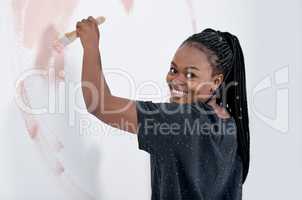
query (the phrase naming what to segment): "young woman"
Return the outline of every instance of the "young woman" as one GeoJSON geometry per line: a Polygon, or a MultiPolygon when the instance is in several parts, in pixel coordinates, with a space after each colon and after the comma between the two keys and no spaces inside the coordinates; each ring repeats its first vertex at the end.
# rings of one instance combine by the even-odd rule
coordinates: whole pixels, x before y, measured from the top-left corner
{"type": "Polygon", "coordinates": [[[139,148],[150,153],[151,163],[152,200],[195,200],[241,199],[242,185],[247,177],[249,166],[249,121],[246,94],[245,67],[243,54],[237,37],[227,32],[223,32],[207,29],[186,39],[177,50],[172,60],[170,70],[167,75],[166,79],[171,92],[170,103],[156,103],[149,101],[130,100],[112,95],[103,75],[99,47],[99,32],[94,18],[90,17],[77,23],[77,31],[84,49],[82,78],[83,84],[82,88],[85,101],[88,111],[99,119],[107,124],[137,135],[139,148]],[[96,97],[89,87],[89,83],[93,85],[100,97],[100,101],[95,101],[96,97]]]}

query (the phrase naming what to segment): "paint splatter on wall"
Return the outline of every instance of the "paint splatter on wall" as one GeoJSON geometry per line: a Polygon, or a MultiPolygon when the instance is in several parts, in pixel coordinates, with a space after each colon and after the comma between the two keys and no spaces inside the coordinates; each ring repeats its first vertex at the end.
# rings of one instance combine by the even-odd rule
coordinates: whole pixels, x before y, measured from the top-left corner
{"type": "Polygon", "coordinates": [[[129,13],[130,13],[133,8],[134,4],[134,0],[121,0],[122,4],[123,5],[126,12],[129,13]]]}
{"type": "MultiPolygon", "coordinates": [[[[193,1],[191,0],[185,0],[186,2],[186,4],[189,10],[190,18],[192,26],[192,27],[194,34],[197,30],[196,23],[196,18],[194,8],[193,1]]],[[[123,6],[127,14],[130,14],[133,9],[135,0],[121,0],[123,6]]],[[[161,5],[159,4],[158,4],[159,6],[161,5]]]]}

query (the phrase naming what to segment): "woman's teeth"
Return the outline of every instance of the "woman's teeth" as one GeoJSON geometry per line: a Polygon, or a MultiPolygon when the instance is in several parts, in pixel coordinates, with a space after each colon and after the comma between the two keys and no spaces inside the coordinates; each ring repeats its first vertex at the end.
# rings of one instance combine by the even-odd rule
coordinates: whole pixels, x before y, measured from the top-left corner
{"type": "Polygon", "coordinates": [[[172,96],[182,97],[188,94],[186,92],[173,89],[171,91],[172,96]]]}

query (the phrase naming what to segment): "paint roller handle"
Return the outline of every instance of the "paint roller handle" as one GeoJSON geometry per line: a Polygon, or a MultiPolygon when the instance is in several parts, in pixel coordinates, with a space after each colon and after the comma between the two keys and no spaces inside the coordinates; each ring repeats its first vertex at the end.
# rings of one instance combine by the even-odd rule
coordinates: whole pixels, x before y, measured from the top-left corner
{"type": "Polygon", "coordinates": [[[100,25],[104,23],[106,19],[104,18],[106,17],[100,16],[96,18],[97,24],[100,25]]]}

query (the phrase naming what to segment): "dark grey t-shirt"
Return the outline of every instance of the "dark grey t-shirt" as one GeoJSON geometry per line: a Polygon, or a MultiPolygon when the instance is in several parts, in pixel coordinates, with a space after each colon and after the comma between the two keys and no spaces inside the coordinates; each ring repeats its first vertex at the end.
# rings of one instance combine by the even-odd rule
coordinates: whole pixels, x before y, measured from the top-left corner
{"type": "Polygon", "coordinates": [[[197,102],[190,104],[166,103],[155,103],[151,101],[144,101],[136,100],[138,123],[138,144],[140,149],[150,153],[151,163],[151,172],[152,200],[242,200],[242,165],[241,160],[237,152],[236,125],[234,118],[222,119],[218,117],[210,106],[201,102],[197,102]]]}

